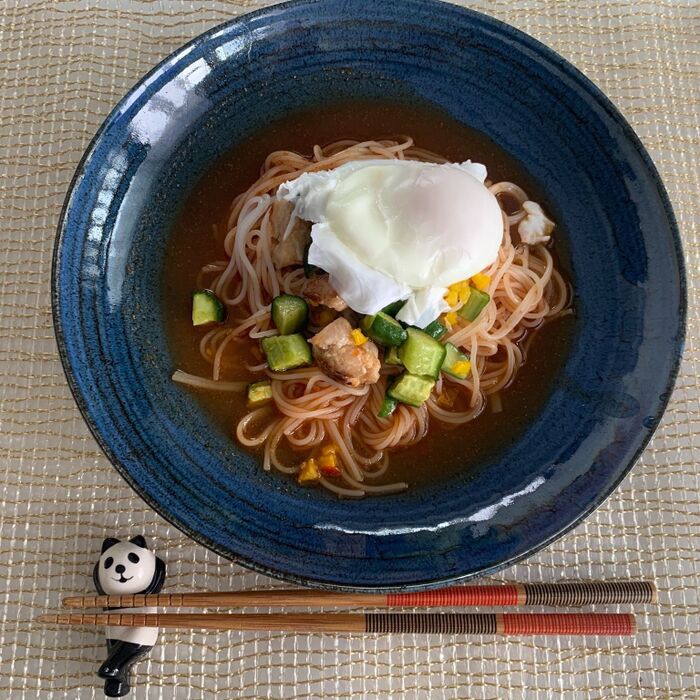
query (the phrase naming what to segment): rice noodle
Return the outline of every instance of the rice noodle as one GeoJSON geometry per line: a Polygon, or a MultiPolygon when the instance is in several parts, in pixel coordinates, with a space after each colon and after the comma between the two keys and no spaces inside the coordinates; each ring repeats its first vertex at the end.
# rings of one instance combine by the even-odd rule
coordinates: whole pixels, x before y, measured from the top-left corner
{"type": "Polygon", "coordinates": [[[228,392],[242,392],[246,387],[249,382],[234,382],[220,381],[192,375],[180,370],[176,370],[173,374],[171,378],[175,382],[194,387],[203,389],[228,392]]]}
{"type": "MultiPolygon", "coordinates": [[[[469,422],[482,412],[491,398],[493,410],[500,410],[501,396],[525,360],[521,343],[529,339],[528,331],[555,317],[569,313],[570,292],[565,281],[556,270],[551,253],[544,245],[524,246],[515,232],[525,214],[521,205],[529,199],[526,192],[512,182],[486,183],[503,208],[503,240],[496,260],[484,272],[491,277],[488,291],[493,301],[471,324],[459,317],[445,338],[471,356],[471,374],[463,381],[444,375],[425,404],[418,409],[402,404],[386,419],[377,416],[389,377],[397,368],[383,365],[378,384],[353,389],[323,374],[316,366],[275,374],[262,359],[241,363],[252,376],[271,379],[273,405],[249,411],[236,425],[236,438],[247,447],[263,446],[263,467],[295,475],[302,460],[323,444],[334,442],[343,468],[341,479],[321,478],[319,484],[341,497],[358,498],[368,494],[398,493],[408,487],[404,482],[381,485],[366,484],[387,472],[390,450],[419,442],[427,433],[432,420],[452,427],[469,422]],[[285,465],[279,452],[281,447],[304,455],[285,465]]],[[[200,270],[197,284],[211,288],[227,306],[229,322],[206,333],[200,343],[200,354],[212,365],[212,379],[176,371],[172,380],[198,388],[241,393],[248,382],[222,380],[227,355],[234,345],[276,334],[270,315],[270,300],[281,292],[299,294],[305,278],[301,266],[276,270],[271,251],[285,232],[275,231],[270,211],[277,186],[304,173],[332,169],[350,161],[376,158],[416,160],[438,163],[448,162],[442,156],[414,146],[410,136],[399,141],[386,139],[362,142],[341,139],[325,147],[315,146],[310,158],[288,151],[274,151],[266,157],[258,179],[232,202],[223,243],[224,258],[213,261],[200,270]]]]}

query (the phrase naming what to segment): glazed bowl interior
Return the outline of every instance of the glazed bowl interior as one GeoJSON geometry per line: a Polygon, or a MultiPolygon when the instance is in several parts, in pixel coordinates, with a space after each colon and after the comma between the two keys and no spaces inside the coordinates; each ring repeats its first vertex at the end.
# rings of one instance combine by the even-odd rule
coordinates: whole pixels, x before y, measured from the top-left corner
{"type": "Polygon", "coordinates": [[[427,587],[492,571],[535,551],[578,522],[606,497],[628,470],[658,423],[672,386],[682,342],[685,305],[682,260],[672,212],[652,163],[624,119],[579,72],[534,40],[491,19],[447,5],[421,0],[373,2],[296,2],[260,11],[213,30],[172,55],[136,86],[107,119],[81,164],[65,207],[56,248],[53,294],[57,335],[69,382],[92,431],[123,476],[158,512],[211,549],[267,573],[307,584],[358,589],[427,587]],[[163,310],[163,266],[173,224],[190,189],[217,158],[266,125],[296,110],[357,99],[431,104],[486,135],[520,163],[548,195],[554,217],[568,234],[564,246],[575,295],[575,327],[571,351],[541,413],[513,444],[505,444],[494,458],[437,483],[385,498],[345,501],[318,490],[304,489],[275,473],[267,473],[208,416],[191,392],[170,382],[174,366],[163,310]]]}

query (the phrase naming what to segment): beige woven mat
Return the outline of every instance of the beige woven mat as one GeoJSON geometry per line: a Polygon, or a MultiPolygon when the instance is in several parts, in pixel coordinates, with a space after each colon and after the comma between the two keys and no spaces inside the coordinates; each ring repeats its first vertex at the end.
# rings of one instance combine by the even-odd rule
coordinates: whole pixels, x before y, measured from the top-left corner
{"type": "MultiPolygon", "coordinates": [[[[684,364],[669,410],[651,445],[615,494],[583,525],[538,555],[502,574],[508,580],[635,577],[654,578],[661,589],[660,603],[641,612],[641,632],[632,640],[470,640],[405,635],[389,637],[166,633],[148,661],[140,665],[134,698],[377,698],[700,698],[700,619],[698,601],[700,522],[698,462],[700,458],[700,316],[697,291],[700,280],[700,129],[700,4],[696,1],[475,1],[469,4],[511,23],[552,46],[590,76],[624,112],[648,147],[665,181],[682,230],[690,277],[689,334],[684,364]]],[[[50,256],[60,206],[81,152],[117,99],[150,67],[189,38],[238,13],[262,4],[206,1],[52,2],[45,0],[0,1],[0,258],[3,263],[0,273],[0,499],[0,698],[101,698],[94,670],[103,657],[102,635],[85,629],[59,633],[30,625],[32,615],[56,606],[62,594],[91,591],[90,571],[102,537],[116,533],[148,533],[169,565],[167,584],[171,590],[236,588],[273,585],[272,581],[234,566],[191,542],[148,509],[112,469],[88,433],[67,389],[56,354],[49,308],[50,256]]]]}

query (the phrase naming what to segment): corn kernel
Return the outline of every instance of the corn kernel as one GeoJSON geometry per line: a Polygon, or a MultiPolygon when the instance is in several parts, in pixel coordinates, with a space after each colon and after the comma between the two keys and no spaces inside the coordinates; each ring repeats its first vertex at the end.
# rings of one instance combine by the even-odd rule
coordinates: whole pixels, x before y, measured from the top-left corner
{"type": "Polygon", "coordinates": [[[356,328],[351,331],[351,335],[354,343],[356,346],[360,346],[368,341],[367,335],[366,337],[361,330],[356,328]]]}
{"type": "Polygon", "coordinates": [[[471,278],[472,283],[478,290],[483,291],[488,290],[491,280],[490,276],[482,273],[478,273],[471,278]]]}
{"type": "Polygon", "coordinates": [[[452,370],[455,374],[463,375],[467,375],[471,368],[471,362],[468,360],[460,360],[453,365],[452,370]]]}
{"type": "Polygon", "coordinates": [[[335,454],[328,454],[323,456],[319,457],[318,462],[321,467],[337,467],[337,460],[335,454]]]}
{"type": "Polygon", "coordinates": [[[336,454],[337,449],[336,445],[331,443],[331,444],[324,445],[321,450],[322,455],[336,454]]]}
{"type": "Polygon", "coordinates": [[[313,483],[320,479],[320,473],[315,459],[311,458],[302,463],[298,475],[298,483],[303,485],[313,483]]]}
{"type": "Polygon", "coordinates": [[[445,320],[451,325],[449,326],[454,326],[456,322],[458,317],[456,312],[451,311],[446,314],[445,315],[445,320]]]}
{"type": "Polygon", "coordinates": [[[469,298],[471,291],[468,285],[462,288],[459,293],[458,298],[460,305],[464,305],[469,298]]]}
{"type": "Polygon", "coordinates": [[[454,290],[450,290],[452,291],[448,291],[447,295],[445,296],[445,300],[450,307],[455,306],[458,301],[458,292],[454,290]]]}

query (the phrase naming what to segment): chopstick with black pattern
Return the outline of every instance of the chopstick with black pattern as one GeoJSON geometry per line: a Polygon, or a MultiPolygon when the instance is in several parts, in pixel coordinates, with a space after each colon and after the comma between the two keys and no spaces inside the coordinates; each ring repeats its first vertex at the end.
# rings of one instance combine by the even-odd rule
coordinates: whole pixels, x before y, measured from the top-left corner
{"type": "Polygon", "coordinates": [[[77,596],[65,598],[63,602],[64,607],[73,609],[143,607],[153,606],[166,607],[234,607],[257,606],[282,607],[300,606],[311,607],[468,607],[482,606],[499,607],[520,606],[577,607],[595,605],[639,604],[652,603],[656,601],[656,588],[651,581],[577,581],[556,583],[498,584],[450,587],[431,591],[388,594],[349,593],[299,589],[278,589],[220,592],[196,592],[141,595],[101,596],[77,596]]]}

